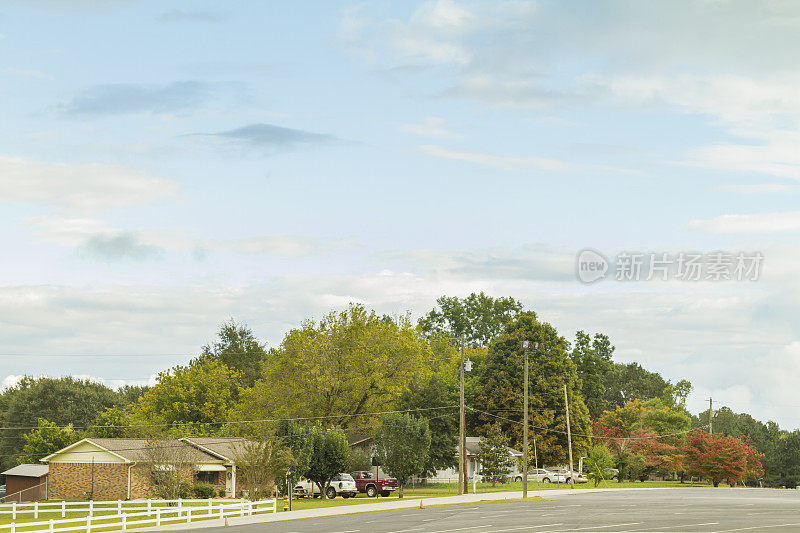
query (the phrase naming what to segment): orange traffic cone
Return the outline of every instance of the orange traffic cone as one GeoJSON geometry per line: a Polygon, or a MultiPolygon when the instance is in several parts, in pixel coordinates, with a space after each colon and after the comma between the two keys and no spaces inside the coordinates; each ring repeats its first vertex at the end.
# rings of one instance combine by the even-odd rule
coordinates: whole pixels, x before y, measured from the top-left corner
{"type": "Polygon", "coordinates": [[[420,502],[419,509],[424,509],[423,502],[421,499],[420,502]]]}
{"type": "Polygon", "coordinates": [[[228,520],[227,517],[225,517],[224,522],[224,526],[228,527],[226,526],[230,525],[228,524],[228,520]]]}

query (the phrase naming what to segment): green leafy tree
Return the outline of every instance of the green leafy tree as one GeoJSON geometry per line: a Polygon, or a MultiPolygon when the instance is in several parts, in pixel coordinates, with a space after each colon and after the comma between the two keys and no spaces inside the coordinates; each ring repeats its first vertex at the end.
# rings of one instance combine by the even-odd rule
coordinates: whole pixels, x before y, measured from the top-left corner
{"type": "Polygon", "coordinates": [[[637,363],[621,364],[615,362],[606,379],[606,409],[612,410],[630,400],[635,399],[645,400],[655,398],[663,398],[670,395],[670,383],[657,373],[647,371],[637,363]]]}
{"type": "Polygon", "coordinates": [[[479,442],[479,448],[476,459],[481,468],[479,474],[485,479],[489,479],[495,482],[504,480],[514,465],[514,459],[509,452],[509,443],[507,438],[504,434],[500,424],[496,423],[489,426],[487,433],[479,442]]]}
{"type": "Polygon", "coordinates": [[[201,424],[219,428],[225,420],[231,407],[239,400],[240,392],[238,374],[215,359],[205,359],[191,362],[189,366],[177,366],[170,370],[159,374],[157,378],[157,384],[146,392],[136,403],[129,407],[134,420],[143,421],[160,422],[174,426],[186,426],[189,433],[198,434],[201,424]]]}
{"type": "Polygon", "coordinates": [[[316,425],[311,427],[308,434],[311,444],[311,452],[307,471],[304,476],[319,486],[322,498],[327,498],[327,489],[333,477],[344,471],[348,462],[350,450],[346,435],[341,428],[326,429],[316,425]]]}
{"type": "Polygon", "coordinates": [[[283,481],[287,471],[293,462],[293,458],[290,450],[274,440],[243,440],[236,445],[235,452],[237,471],[237,485],[247,492],[249,499],[254,500],[267,498],[274,486],[285,490],[283,481]]]}
{"type": "Polygon", "coordinates": [[[772,459],[772,463],[775,469],[770,479],[773,486],[784,486],[788,488],[796,488],[800,483],[800,430],[796,430],[781,436],[777,443],[777,448],[772,459]]]}
{"type": "Polygon", "coordinates": [[[605,396],[607,378],[613,367],[611,358],[615,348],[610,342],[608,337],[602,334],[595,334],[594,339],[582,331],[577,331],[576,338],[570,357],[576,366],[581,385],[580,390],[592,418],[598,417],[607,407],[607,401],[605,396]]]}
{"type": "Polygon", "coordinates": [[[431,443],[431,433],[426,419],[415,417],[406,413],[389,413],[382,418],[382,423],[375,436],[375,444],[376,456],[384,471],[398,480],[399,488],[399,498],[403,498],[403,488],[412,476],[421,475],[425,472],[431,443]]]}
{"type": "Polygon", "coordinates": [[[116,407],[111,408],[107,408],[100,413],[98,415],[93,422],[87,429],[87,435],[92,437],[107,438],[121,438],[126,436],[131,432],[130,421],[123,411],[116,407]]]}
{"type": "Polygon", "coordinates": [[[80,434],[72,429],[71,425],[64,427],[59,427],[54,423],[40,417],[37,422],[37,428],[32,430],[24,435],[24,444],[22,450],[22,454],[17,461],[20,464],[27,463],[40,464],[40,459],[70,445],[80,439],[80,434]]]}
{"type": "Polygon", "coordinates": [[[428,421],[431,435],[430,447],[425,466],[425,474],[432,475],[438,470],[456,466],[457,462],[458,427],[457,410],[452,408],[458,404],[458,393],[456,389],[436,373],[424,382],[415,381],[402,395],[397,405],[398,410],[409,411],[428,421]]]}
{"type": "Polygon", "coordinates": [[[135,402],[144,395],[144,393],[151,388],[147,385],[123,385],[116,391],[118,399],[117,404],[120,408],[122,408],[130,404],[135,402]]]}
{"type": "Polygon", "coordinates": [[[307,426],[299,424],[294,420],[283,419],[278,422],[275,434],[278,441],[291,452],[290,457],[290,461],[287,467],[287,472],[283,475],[288,475],[289,480],[292,488],[301,476],[306,476],[308,472],[313,450],[313,439],[311,436],[312,429],[307,426]]]}
{"type": "Polygon", "coordinates": [[[612,474],[611,470],[615,464],[613,455],[609,449],[603,445],[595,445],[588,449],[587,457],[584,460],[585,469],[589,478],[593,481],[596,488],[601,481],[612,479],[612,474]]]}
{"type": "Polygon", "coordinates": [[[355,422],[364,425],[365,414],[390,409],[413,380],[426,374],[432,354],[429,346],[405,316],[388,321],[359,305],[353,304],[346,311],[329,313],[320,323],[307,322],[300,328],[289,331],[276,354],[275,362],[264,366],[264,375],[245,396],[234,416],[241,420],[260,418],[295,417],[325,417],[326,423],[346,427],[355,422]]]}
{"type": "MultiPolygon", "coordinates": [[[[34,378],[26,377],[14,386],[7,389],[0,396],[0,417],[3,427],[30,428],[37,426],[38,418],[43,418],[59,426],[73,425],[79,427],[85,427],[91,424],[99,412],[118,404],[120,400],[116,392],[105,386],[95,382],[68,377],[60,378],[34,378]]],[[[25,429],[0,431],[0,447],[3,467],[9,467],[15,464],[15,454],[19,453],[23,446],[25,429]]]]}
{"type": "Polygon", "coordinates": [[[238,323],[232,319],[230,321],[222,324],[215,341],[203,347],[200,359],[212,358],[217,360],[229,368],[237,372],[242,387],[251,387],[260,376],[262,363],[269,359],[265,343],[260,342],[246,324],[238,323]]]}
{"type": "MultiPolygon", "coordinates": [[[[570,418],[574,449],[579,453],[589,447],[589,437],[592,429],[588,411],[579,390],[579,380],[576,367],[567,354],[569,343],[549,324],[537,320],[534,312],[523,312],[510,322],[492,344],[476,378],[476,389],[472,398],[472,406],[476,411],[475,429],[479,434],[487,432],[492,424],[499,420],[504,434],[508,436],[513,447],[522,448],[522,436],[524,381],[523,373],[524,359],[521,347],[524,340],[538,342],[538,349],[530,353],[529,400],[530,424],[536,434],[540,464],[563,464],[567,458],[566,416],[563,387],[566,383],[569,393],[570,418]]],[[[534,455],[530,448],[529,457],[534,455]]]]}
{"type": "Polygon", "coordinates": [[[518,301],[509,297],[492,298],[482,292],[478,294],[474,293],[465,298],[443,296],[436,300],[439,308],[435,308],[419,320],[418,325],[421,331],[430,336],[440,334],[450,337],[456,344],[460,343],[460,339],[463,334],[466,344],[473,346],[487,346],[502,331],[505,324],[516,317],[523,310],[523,305],[518,301]]]}

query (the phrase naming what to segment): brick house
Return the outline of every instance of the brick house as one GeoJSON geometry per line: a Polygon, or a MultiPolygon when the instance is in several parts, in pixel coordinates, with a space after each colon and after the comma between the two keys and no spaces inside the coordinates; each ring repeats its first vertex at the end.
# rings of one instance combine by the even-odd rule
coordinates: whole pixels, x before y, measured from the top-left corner
{"type": "Polygon", "coordinates": [[[180,469],[179,475],[187,483],[207,482],[213,485],[217,491],[224,490],[227,496],[234,496],[236,492],[236,467],[234,459],[237,444],[244,441],[238,438],[206,437],[191,437],[178,440],[157,440],[122,438],[85,438],[42,459],[49,466],[48,499],[83,499],[90,495],[94,500],[120,500],[146,498],[154,495],[151,472],[155,469],[180,469]]]}

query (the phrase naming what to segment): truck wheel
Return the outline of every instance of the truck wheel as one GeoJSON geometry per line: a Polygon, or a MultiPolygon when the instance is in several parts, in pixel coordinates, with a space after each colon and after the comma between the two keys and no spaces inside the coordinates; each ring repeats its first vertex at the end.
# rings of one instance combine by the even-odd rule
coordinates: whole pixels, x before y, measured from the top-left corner
{"type": "Polygon", "coordinates": [[[326,491],[326,498],[329,499],[335,499],[337,495],[337,494],[336,490],[332,487],[328,487],[326,491]]]}
{"type": "Polygon", "coordinates": [[[542,479],[542,482],[548,484],[552,481],[547,477],[546,477],[542,479]]]}
{"type": "Polygon", "coordinates": [[[381,496],[386,497],[390,496],[391,492],[389,491],[381,491],[381,496]]]}
{"type": "Polygon", "coordinates": [[[368,497],[372,498],[376,497],[377,493],[377,488],[373,485],[368,485],[366,488],[366,493],[368,497]]]}

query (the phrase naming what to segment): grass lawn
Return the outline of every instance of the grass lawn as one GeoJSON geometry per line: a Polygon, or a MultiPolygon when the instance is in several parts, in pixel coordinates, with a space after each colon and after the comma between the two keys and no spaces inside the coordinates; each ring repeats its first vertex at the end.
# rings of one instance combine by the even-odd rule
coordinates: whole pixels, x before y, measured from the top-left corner
{"type": "MultiPolygon", "coordinates": [[[[390,497],[372,498],[367,498],[365,494],[360,494],[354,498],[346,499],[339,497],[333,500],[309,499],[292,500],[292,510],[298,510],[337,506],[349,506],[370,503],[393,501],[398,501],[396,493],[390,497]]],[[[432,498],[457,495],[457,484],[430,484],[425,486],[409,486],[404,489],[404,499],[432,498]]],[[[599,484],[597,488],[643,488],[666,487],[691,487],[689,483],[682,484],[676,481],[618,482],[614,481],[599,484]]],[[[522,491],[522,482],[501,484],[477,483],[477,494],[496,492],[522,491]]],[[[529,482],[528,487],[529,491],[544,490],[570,490],[568,484],[548,484],[540,483],[538,488],[535,482],[529,482]]],[[[575,490],[595,488],[593,483],[575,484],[575,490]]],[[[283,511],[283,500],[278,500],[278,512],[283,511]]],[[[694,486],[711,486],[695,483],[694,486]]],[[[472,494],[472,484],[469,488],[472,494]]],[[[431,502],[432,506],[436,502],[431,502]]]]}

